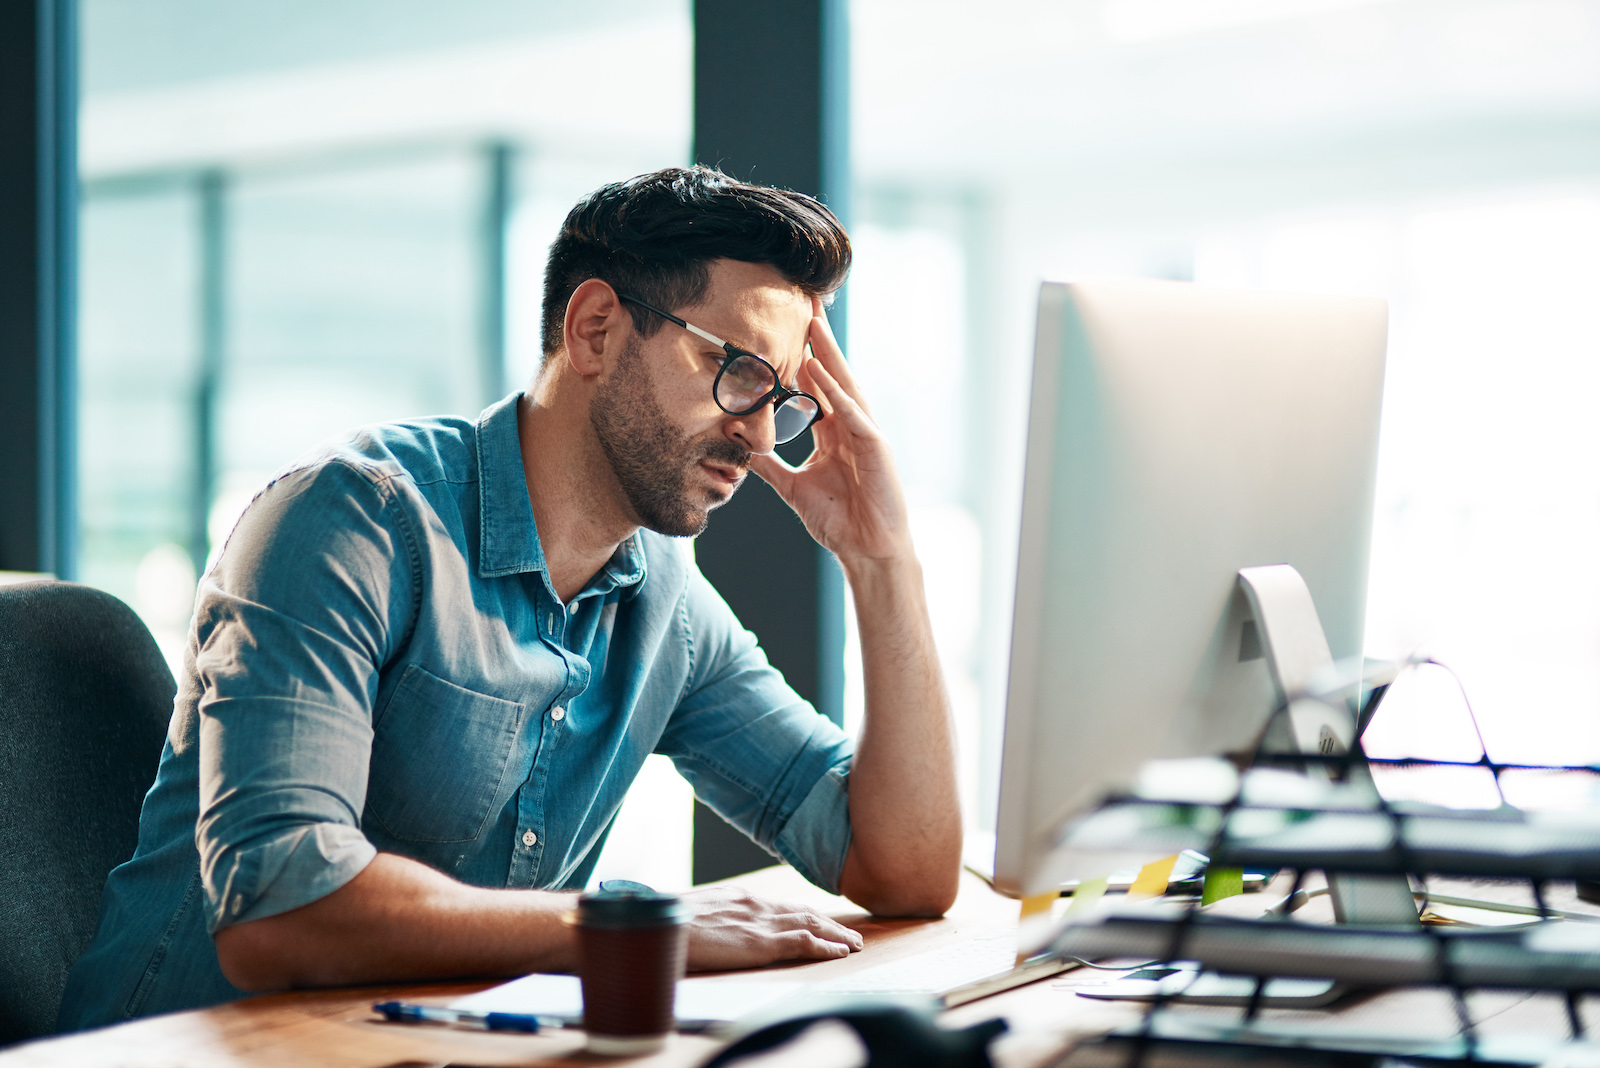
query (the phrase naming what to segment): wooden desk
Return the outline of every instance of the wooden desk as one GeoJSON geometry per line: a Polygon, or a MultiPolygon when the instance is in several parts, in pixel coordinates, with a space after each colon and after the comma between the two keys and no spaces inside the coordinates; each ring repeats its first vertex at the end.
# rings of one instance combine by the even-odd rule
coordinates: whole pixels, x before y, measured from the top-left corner
{"type": "MultiPolygon", "coordinates": [[[[657,1055],[623,1061],[585,1056],[581,1031],[559,1030],[528,1036],[384,1023],[370,1010],[373,1002],[394,999],[440,1004],[495,984],[494,980],[307,991],[259,996],[212,1008],[143,1019],[105,1029],[43,1040],[0,1052],[0,1066],[115,1065],[124,1068],[238,1068],[291,1064],[311,1068],[428,1068],[445,1065],[508,1066],[615,1064],[666,1066],[698,1065],[720,1044],[707,1037],[678,1035],[657,1055]]],[[[843,959],[729,974],[729,979],[823,980],[952,943],[1014,930],[1018,907],[966,874],[956,906],[943,920],[883,921],[866,916],[845,899],[828,895],[805,883],[791,868],[771,868],[734,881],[765,897],[806,903],[827,912],[863,934],[867,949],[843,959]]],[[[996,1045],[997,1060],[1008,1068],[1035,1068],[1060,1050],[1068,1036],[1102,1031],[1139,1015],[1136,1007],[1091,1002],[1072,995],[1071,985],[1102,980],[1102,975],[1069,973],[952,1010],[952,1019],[963,1024],[1006,1014],[1016,1032],[996,1045]]]]}
{"type": "MultiPolygon", "coordinates": [[[[311,1068],[419,1068],[615,1064],[676,1068],[702,1063],[719,1044],[708,1037],[678,1035],[656,1056],[621,1061],[584,1055],[582,1032],[555,1030],[534,1037],[385,1023],[369,1009],[374,1002],[393,998],[439,1004],[492,985],[494,980],[308,991],[255,997],[209,1009],[151,1018],[100,1030],[44,1040],[0,1052],[0,1068],[112,1065],[128,1068],[243,1068],[289,1064],[311,1068]]],[[[966,874],[956,906],[940,920],[880,921],[864,915],[846,900],[816,891],[789,868],[772,868],[735,881],[766,897],[810,903],[864,934],[868,948],[845,959],[727,974],[730,981],[826,979],[960,941],[1002,934],[1015,928],[1018,904],[995,894],[974,877],[966,874]]],[[[1003,1014],[1012,1027],[992,1048],[999,1068],[1039,1068],[1052,1062],[1069,1043],[1139,1019],[1143,1009],[1136,1004],[1093,1001],[1075,996],[1075,987],[1104,981],[1105,973],[1079,969],[952,1010],[946,1018],[959,1027],[1003,1014]]],[[[1262,1021],[1306,1029],[1446,1038],[1459,1030],[1448,992],[1426,988],[1353,996],[1335,1010],[1266,1010],[1262,1021]]],[[[1527,1033],[1565,1035],[1565,1007],[1555,995],[1481,990],[1468,997],[1482,1034],[1527,1033]]],[[[1526,902],[1525,884],[1451,880],[1434,890],[1485,899],[1526,902]]],[[[1220,902],[1218,910],[1257,916],[1272,892],[1220,902]]],[[[1549,903],[1556,908],[1600,911],[1574,898],[1569,885],[1552,886],[1549,903]]],[[[1237,1020],[1238,1009],[1187,1007],[1179,1011],[1237,1020]]],[[[1600,1028],[1600,996],[1584,1006],[1591,1033],[1600,1028]]],[[[1305,918],[1332,919],[1325,898],[1307,908],[1305,918]]]]}

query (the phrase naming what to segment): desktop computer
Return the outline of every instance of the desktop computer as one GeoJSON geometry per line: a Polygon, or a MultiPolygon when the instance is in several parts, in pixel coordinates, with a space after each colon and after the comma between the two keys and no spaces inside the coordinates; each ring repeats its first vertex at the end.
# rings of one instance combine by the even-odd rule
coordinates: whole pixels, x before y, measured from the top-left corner
{"type": "MultiPolygon", "coordinates": [[[[1013,897],[1056,892],[1066,878],[1056,837],[1065,820],[1087,813],[1152,759],[1226,755],[1252,749],[1286,694],[1307,683],[1312,666],[1361,654],[1388,312],[1380,300],[1237,291],[1149,279],[1044,283],[1039,302],[993,885],[1013,897]]],[[[1012,943],[995,943],[924,954],[851,977],[851,992],[936,994],[951,1004],[1039,977],[1070,962],[1040,959],[1012,969],[1012,943]]],[[[1402,878],[1340,879],[1348,913],[1417,922],[1409,887],[1402,878]]]]}
{"type": "Polygon", "coordinates": [[[1241,570],[1288,564],[1303,578],[1332,659],[1361,655],[1388,311],[1379,299],[1239,291],[1149,279],[1044,283],[1040,292],[994,866],[994,886],[1015,897],[1050,892],[1066,878],[1055,839],[1064,821],[1091,810],[1149,760],[1249,752],[1284,699],[1241,570]]]}

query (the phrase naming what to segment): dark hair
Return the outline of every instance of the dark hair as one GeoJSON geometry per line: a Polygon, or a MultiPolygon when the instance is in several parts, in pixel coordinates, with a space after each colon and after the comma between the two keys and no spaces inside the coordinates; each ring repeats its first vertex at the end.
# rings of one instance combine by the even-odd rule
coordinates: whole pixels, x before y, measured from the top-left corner
{"type": "MultiPolygon", "coordinates": [[[[701,301],[709,285],[708,262],[720,258],[768,264],[809,296],[824,295],[840,288],[849,272],[852,255],[848,235],[833,214],[817,200],[802,193],[741,182],[713,168],[668,168],[604,186],[584,198],[571,210],[550,249],[544,281],[542,337],[544,354],[550,355],[562,346],[566,307],[576,287],[592,277],[604,280],[619,292],[671,311],[701,301]]],[[[636,328],[644,337],[654,333],[664,321],[636,306],[628,305],[636,328]]]]}

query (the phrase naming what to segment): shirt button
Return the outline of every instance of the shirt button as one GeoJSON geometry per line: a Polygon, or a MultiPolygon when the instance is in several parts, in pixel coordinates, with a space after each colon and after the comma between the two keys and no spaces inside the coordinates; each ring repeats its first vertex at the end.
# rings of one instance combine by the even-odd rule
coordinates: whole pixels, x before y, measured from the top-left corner
{"type": "Polygon", "coordinates": [[[563,720],[566,714],[564,707],[557,706],[551,710],[551,716],[554,721],[559,721],[563,720]]]}
{"type": "Polygon", "coordinates": [[[521,840],[525,847],[533,847],[537,841],[537,837],[530,829],[523,833],[521,840]]]}
{"type": "Polygon", "coordinates": [[[575,600],[567,605],[567,611],[572,614],[576,614],[579,609],[579,603],[575,600]]]}

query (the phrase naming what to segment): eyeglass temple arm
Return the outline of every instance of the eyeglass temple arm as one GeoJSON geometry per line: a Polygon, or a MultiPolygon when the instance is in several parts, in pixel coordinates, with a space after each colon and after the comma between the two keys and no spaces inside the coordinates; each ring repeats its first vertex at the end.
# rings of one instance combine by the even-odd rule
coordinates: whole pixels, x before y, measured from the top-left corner
{"type": "Polygon", "coordinates": [[[636,298],[630,296],[619,294],[619,299],[625,302],[634,304],[666,319],[725,350],[729,348],[729,343],[669,312],[665,311],[636,298]]]}

